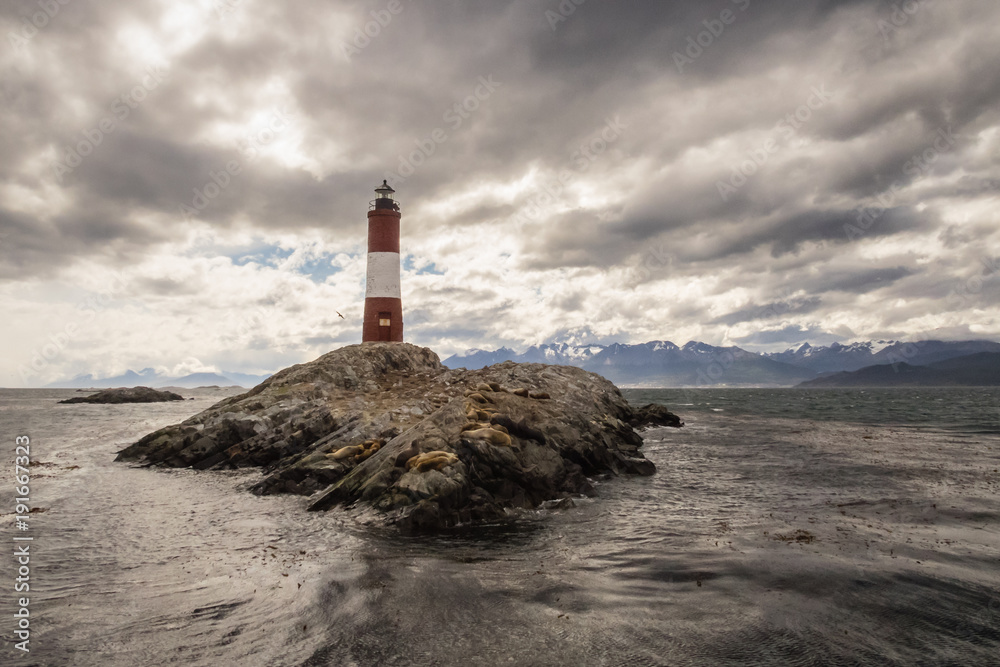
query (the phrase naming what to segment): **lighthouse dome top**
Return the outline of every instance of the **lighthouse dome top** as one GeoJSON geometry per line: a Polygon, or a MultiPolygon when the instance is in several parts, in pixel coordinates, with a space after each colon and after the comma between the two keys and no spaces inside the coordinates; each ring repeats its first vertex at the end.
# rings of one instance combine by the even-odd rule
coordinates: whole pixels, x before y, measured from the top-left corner
{"type": "Polygon", "coordinates": [[[373,211],[383,209],[398,212],[400,207],[393,197],[395,190],[384,180],[382,185],[375,189],[378,198],[370,202],[370,210],[373,211]]]}

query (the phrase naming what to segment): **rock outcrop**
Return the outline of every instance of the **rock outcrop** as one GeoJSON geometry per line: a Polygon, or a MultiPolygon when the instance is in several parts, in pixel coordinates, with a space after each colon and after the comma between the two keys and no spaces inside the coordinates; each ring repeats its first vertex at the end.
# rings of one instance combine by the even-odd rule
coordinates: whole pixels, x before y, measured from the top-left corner
{"type": "Polygon", "coordinates": [[[378,511],[367,514],[409,529],[429,529],[502,519],[514,508],[532,508],[546,501],[594,492],[588,477],[604,473],[653,475],[655,468],[639,451],[643,441],[630,424],[638,417],[613,384],[599,376],[574,367],[506,363],[479,370],[448,370],[431,350],[401,343],[368,344],[338,349],[314,361],[283,370],[248,392],[225,400],[182,423],[153,432],[119,453],[118,460],[165,466],[210,469],[263,466],[267,474],[252,490],[260,494],[282,493],[317,494],[309,509],[322,510],[361,503],[378,511]]]}
{"type": "Polygon", "coordinates": [[[157,390],[148,387],[141,386],[130,388],[117,388],[107,389],[85,396],[71,398],[58,402],[66,404],[83,403],[108,404],[133,403],[147,403],[185,400],[182,396],[172,392],[157,390]]]}
{"type": "Polygon", "coordinates": [[[657,404],[649,404],[634,410],[632,417],[628,420],[630,425],[634,428],[655,427],[670,427],[679,428],[685,426],[678,415],[671,413],[665,406],[657,404]]]}

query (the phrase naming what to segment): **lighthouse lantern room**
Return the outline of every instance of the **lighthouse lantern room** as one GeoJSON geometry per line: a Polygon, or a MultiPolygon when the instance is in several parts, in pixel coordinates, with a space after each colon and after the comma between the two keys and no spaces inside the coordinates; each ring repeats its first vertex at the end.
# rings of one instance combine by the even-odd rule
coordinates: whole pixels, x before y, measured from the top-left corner
{"type": "Polygon", "coordinates": [[[375,189],[377,196],[370,204],[368,215],[368,250],[366,295],[363,330],[363,342],[403,342],[403,327],[400,282],[400,209],[393,197],[395,190],[384,180],[382,185],[375,189]]]}

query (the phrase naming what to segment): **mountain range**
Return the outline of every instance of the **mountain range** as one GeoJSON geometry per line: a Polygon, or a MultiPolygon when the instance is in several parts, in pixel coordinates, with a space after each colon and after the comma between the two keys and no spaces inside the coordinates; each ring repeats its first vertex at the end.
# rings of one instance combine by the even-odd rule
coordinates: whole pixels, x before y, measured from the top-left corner
{"type": "Polygon", "coordinates": [[[799,387],[917,387],[974,386],[1000,386],[1000,352],[980,352],[975,354],[935,362],[925,365],[914,365],[904,362],[870,366],[851,372],[841,372],[824,376],[802,383],[799,387]]]}
{"type": "MultiPolygon", "coordinates": [[[[876,341],[814,346],[807,343],[778,353],[755,353],[734,346],[720,347],[694,341],[678,346],[668,341],[656,341],[640,344],[581,345],[545,344],[531,347],[520,353],[506,347],[491,351],[475,349],[444,359],[447,367],[477,369],[507,361],[577,366],[597,373],[622,386],[669,387],[723,386],[795,386],[827,375],[857,371],[870,366],[921,367],[980,353],[1000,353],[1000,343],[982,340],[950,342],[929,340],[916,342],[876,341]]],[[[88,374],[49,384],[48,388],[168,387],[191,388],[210,385],[254,387],[269,376],[224,371],[217,373],[196,373],[178,377],[160,375],[153,369],[147,368],[137,372],[130,370],[119,376],[98,379],[88,374]]],[[[891,384],[903,376],[898,373],[880,376],[884,371],[866,371],[867,376],[891,384]]],[[[959,380],[945,384],[961,384],[959,380]]]]}
{"type": "Polygon", "coordinates": [[[76,376],[72,380],[59,381],[46,385],[47,388],[100,388],[144,386],[153,387],[170,387],[193,388],[205,386],[238,386],[250,388],[257,385],[271,375],[252,375],[225,371],[221,373],[204,372],[194,373],[179,377],[162,376],[150,367],[137,372],[130,370],[119,376],[98,379],[90,374],[76,376]]]}
{"type": "Polygon", "coordinates": [[[532,362],[577,366],[600,374],[620,385],[670,387],[697,386],[793,386],[824,374],[853,371],[880,364],[919,366],[982,352],[1000,353],[1000,343],[988,341],[922,341],[916,342],[872,341],[816,347],[807,343],[780,353],[754,353],[735,347],[719,347],[692,341],[680,347],[668,341],[655,341],[641,344],[582,345],[548,344],[530,347],[521,354],[505,347],[495,351],[473,350],[444,359],[445,366],[479,368],[505,361],[532,362]]]}

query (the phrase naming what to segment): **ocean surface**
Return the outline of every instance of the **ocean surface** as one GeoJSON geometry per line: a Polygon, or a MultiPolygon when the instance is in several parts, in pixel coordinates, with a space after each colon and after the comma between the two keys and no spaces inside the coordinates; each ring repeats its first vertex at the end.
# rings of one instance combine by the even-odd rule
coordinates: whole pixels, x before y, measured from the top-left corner
{"type": "Polygon", "coordinates": [[[0,429],[6,482],[0,485],[0,631],[0,664],[57,666],[236,665],[1000,665],[1000,391],[995,389],[817,390],[625,390],[633,403],[662,402],[686,419],[685,428],[647,430],[645,452],[659,470],[652,478],[599,478],[597,499],[581,499],[571,508],[523,512],[512,524],[415,539],[359,526],[344,512],[306,513],[307,498],[288,496],[256,497],[246,491],[261,473],[147,469],[112,462],[118,450],[158,427],[183,420],[226,396],[222,390],[185,390],[195,400],[151,405],[56,405],[73,390],[0,390],[0,429]],[[13,535],[31,535],[30,654],[14,650],[13,535]],[[14,531],[14,437],[31,437],[31,506],[28,531],[14,531]]]}

